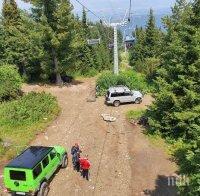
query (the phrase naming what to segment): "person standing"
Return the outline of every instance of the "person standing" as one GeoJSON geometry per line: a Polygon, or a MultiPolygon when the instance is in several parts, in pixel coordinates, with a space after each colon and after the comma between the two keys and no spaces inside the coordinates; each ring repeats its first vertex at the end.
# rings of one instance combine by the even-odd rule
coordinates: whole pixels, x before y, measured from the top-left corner
{"type": "Polygon", "coordinates": [[[83,178],[86,178],[86,180],[89,180],[89,170],[91,166],[91,164],[88,159],[88,155],[86,155],[85,158],[81,158],[79,159],[80,163],[80,166],[82,170],[82,174],[83,178]]]}
{"type": "Polygon", "coordinates": [[[79,147],[78,143],[74,143],[76,144],[73,146],[72,145],[71,151],[72,159],[72,163],[75,170],[77,170],[77,167],[79,164],[79,159],[81,151],[79,147]],[[78,161],[78,165],[77,164],[78,161]]]}
{"type": "Polygon", "coordinates": [[[75,169],[78,173],[80,170],[80,160],[79,162],[80,156],[80,151],[79,151],[73,155],[73,159],[74,161],[73,166],[74,164],[74,171],[75,169]]]}
{"type": "Polygon", "coordinates": [[[80,149],[78,143],[77,144],[76,142],[74,146],[72,146],[71,150],[71,154],[73,157],[73,154],[78,153],[76,152],[80,151],[80,149]]]}

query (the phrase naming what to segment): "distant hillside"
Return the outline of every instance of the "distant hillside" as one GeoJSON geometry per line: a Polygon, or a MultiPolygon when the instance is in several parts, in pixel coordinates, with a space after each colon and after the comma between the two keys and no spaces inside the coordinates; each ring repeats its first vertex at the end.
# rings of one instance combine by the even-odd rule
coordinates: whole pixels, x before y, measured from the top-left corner
{"type": "MultiPolygon", "coordinates": [[[[145,27],[148,19],[149,10],[139,10],[135,11],[131,18],[131,20],[130,24],[125,27],[121,27],[122,31],[126,28],[126,29],[131,28],[129,29],[134,29],[136,26],[141,27],[145,27]]],[[[172,14],[171,13],[171,8],[164,8],[162,9],[161,9],[154,11],[154,15],[156,20],[156,24],[158,28],[163,28],[162,19],[164,16],[172,14]]],[[[100,15],[100,12],[98,15],[102,18],[112,22],[117,22],[122,20],[124,16],[124,13],[117,13],[117,15],[113,15],[112,18],[109,12],[109,14],[104,13],[104,15],[100,15]]],[[[89,13],[88,14],[88,18],[93,21],[96,21],[97,19],[96,17],[89,13]]],[[[82,16],[81,15],[80,12],[78,15],[82,16]]]]}
{"type": "MultiPolygon", "coordinates": [[[[131,24],[129,24],[125,27],[119,28],[123,31],[121,32],[125,32],[125,34],[129,34],[132,30],[133,31],[136,26],[139,27],[145,27],[147,23],[148,17],[148,15],[137,15],[133,16],[133,17],[130,23],[131,24]]],[[[157,27],[159,28],[163,28],[162,19],[163,17],[167,15],[168,14],[158,14],[160,15],[155,15],[156,23],[157,27]]]]}

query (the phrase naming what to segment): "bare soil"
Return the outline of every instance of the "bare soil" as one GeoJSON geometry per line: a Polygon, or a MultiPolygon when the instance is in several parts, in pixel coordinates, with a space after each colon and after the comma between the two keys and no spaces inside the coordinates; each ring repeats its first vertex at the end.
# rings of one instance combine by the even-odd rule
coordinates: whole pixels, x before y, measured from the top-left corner
{"type": "MultiPolygon", "coordinates": [[[[143,133],[140,127],[129,124],[125,117],[125,112],[131,109],[135,109],[144,108],[152,102],[151,96],[145,96],[143,103],[138,105],[132,104],[122,105],[117,108],[104,105],[104,98],[99,98],[94,102],[87,102],[88,98],[94,99],[93,95],[95,84],[95,79],[85,79],[71,86],[62,88],[50,86],[27,85],[23,87],[25,92],[34,91],[45,91],[51,93],[57,97],[60,106],[62,110],[57,119],[47,128],[45,132],[38,135],[31,145],[63,145],[69,152],[69,165],[66,169],[62,169],[56,173],[50,184],[49,196],[63,196],[94,195],[105,196],[110,195],[114,196],[121,195],[134,196],[141,195],[170,196],[177,195],[174,187],[167,186],[167,177],[173,175],[176,170],[176,165],[170,161],[170,157],[161,149],[152,145],[143,133]],[[75,142],[79,143],[83,152],[82,155],[88,154],[92,165],[90,173],[90,181],[83,180],[80,174],[72,169],[70,149],[75,142]],[[103,121],[101,115],[103,113],[110,114],[117,118],[116,122],[110,123],[103,121]]],[[[6,195],[2,190],[1,195],[6,195]]]]}

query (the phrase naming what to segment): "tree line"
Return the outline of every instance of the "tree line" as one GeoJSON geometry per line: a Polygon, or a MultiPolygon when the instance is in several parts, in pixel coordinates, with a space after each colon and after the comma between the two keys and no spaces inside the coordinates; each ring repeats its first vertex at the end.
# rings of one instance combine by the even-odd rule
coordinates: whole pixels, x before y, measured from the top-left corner
{"type": "Polygon", "coordinates": [[[173,144],[177,145],[177,149],[175,149],[174,154],[180,167],[179,173],[189,176],[189,185],[181,186],[179,188],[181,195],[200,195],[200,108],[200,0],[195,0],[191,2],[184,0],[177,0],[172,10],[172,14],[163,18],[164,30],[157,28],[155,24],[155,20],[152,9],[150,12],[149,19],[145,28],[136,28],[136,43],[130,52],[130,62],[133,68],[138,71],[146,74],[147,78],[154,82],[156,87],[154,96],[155,100],[147,112],[149,119],[149,132],[161,135],[173,144]]]}
{"type": "Polygon", "coordinates": [[[31,3],[32,7],[30,12],[23,11],[18,8],[15,0],[4,0],[3,4],[2,17],[0,21],[0,64],[11,64],[17,66],[21,75],[28,81],[53,81],[60,85],[63,81],[64,76],[76,74],[85,75],[91,75],[110,68],[112,61],[112,52],[108,46],[109,41],[112,40],[112,29],[103,25],[101,21],[94,23],[87,20],[87,12],[83,9],[82,17],[76,16],[73,12],[73,6],[71,5],[69,0],[50,0],[46,1],[40,0],[34,0],[26,1],[31,3]],[[101,38],[100,44],[92,46],[88,44],[87,39],[96,39],[101,38]]]}

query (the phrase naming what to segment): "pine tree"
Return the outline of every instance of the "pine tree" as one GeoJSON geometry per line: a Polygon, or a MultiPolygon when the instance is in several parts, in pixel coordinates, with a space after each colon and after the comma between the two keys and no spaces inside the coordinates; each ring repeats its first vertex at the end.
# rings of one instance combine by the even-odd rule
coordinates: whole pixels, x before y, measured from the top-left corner
{"type": "Polygon", "coordinates": [[[161,30],[156,27],[154,14],[152,9],[150,9],[149,17],[147,23],[147,24],[145,29],[141,28],[137,28],[136,31],[136,42],[131,50],[130,55],[130,63],[136,71],[143,73],[147,76],[147,78],[151,80],[155,78],[155,76],[156,68],[159,66],[160,62],[159,58],[162,51],[163,34],[161,30]]]}
{"type": "MultiPolygon", "coordinates": [[[[190,16],[188,13],[188,9],[186,9],[186,14],[183,15],[184,19],[179,25],[178,29],[173,27],[174,31],[170,31],[170,37],[171,42],[166,46],[165,51],[163,55],[161,68],[158,72],[159,76],[157,80],[158,88],[159,86],[158,92],[155,97],[156,100],[154,104],[151,108],[152,114],[150,123],[154,130],[159,130],[165,135],[171,136],[176,138],[181,137],[188,140],[196,138],[200,133],[199,113],[199,109],[200,99],[198,95],[200,82],[199,78],[199,61],[200,57],[198,48],[200,39],[199,32],[199,27],[194,30],[194,26],[190,23],[190,16]]],[[[177,23],[173,24],[177,26],[177,23]]]]}
{"type": "Polygon", "coordinates": [[[187,148],[179,149],[179,155],[177,156],[181,174],[188,176],[190,181],[188,186],[180,187],[181,195],[200,195],[200,169],[199,165],[200,149],[200,98],[199,94],[200,90],[200,27],[199,23],[200,13],[200,0],[195,0],[193,4],[188,4],[184,1],[177,1],[172,16],[165,20],[167,28],[167,36],[165,48],[162,58],[162,62],[161,67],[158,71],[159,76],[157,79],[158,90],[155,96],[155,103],[150,107],[149,114],[149,122],[152,132],[160,132],[164,136],[170,137],[174,140],[180,138],[186,143],[187,148]],[[180,154],[181,151],[183,151],[181,155],[180,154]]]}
{"type": "Polygon", "coordinates": [[[51,75],[56,78],[56,83],[59,85],[63,83],[61,76],[65,72],[67,68],[70,64],[73,56],[71,52],[72,50],[71,46],[73,41],[73,35],[75,19],[72,13],[72,6],[68,0],[64,1],[58,0],[30,0],[34,5],[33,15],[37,22],[43,25],[44,29],[45,39],[43,43],[48,55],[47,59],[51,58],[51,62],[47,63],[51,66],[47,68],[47,75],[51,75]]]}
{"type": "Polygon", "coordinates": [[[2,14],[3,18],[3,22],[4,26],[11,26],[18,25],[20,20],[20,14],[16,3],[15,0],[4,0],[3,5],[2,14]]]}
{"type": "Polygon", "coordinates": [[[39,29],[33,21],[29,19],[29,16],[22,12],[17,8],[16,2],[13,0],[11,1],[4,1],[3,12],[1,31],[2,33],[2,44],[1,61],[6,63],[13,64],[17,66],[21,75],[23,75],[26,79],[29,71],[34,69],[29,67],[33,61],[36,62],[40,58],[42,53],[41,50],[42,50],[40,42],[41,33],[38,37],[39,29]]]}
{"type": "Polygon", "coordinates": [[[153,12],[153,11],[154,10],[150,9],[149,17],[146,28],[146,33],[145,40],[146,52],[145,56],[149,58],[150,57],[152,57],[156,55],[157,40],[159,39],[157,35],[158,35],[157,33],[158,31],[155,24],[155,18],[153,12]]]}
{"type": "Polygon", "coordinates": [[[85,29],[86,31],[87,27],[87,16],[85,8],[83,8],[82,13],[82,23],[83,29],[85,29]]]}
{"type": "Polygon", "coordinates": [[[145,57],[146,52],[145,54],[146,48],[145,43],[146,35],[145,30],[142,28],[137,28],[136,31],[136,40],[137,38],[135,45],[134,45],[132,50],[130,52],[130,63],[134,68],[136,71],[141,72],[143,71],[143,65],[142,67],[144,60],[145,62],[146,55],[145,57]]]}

